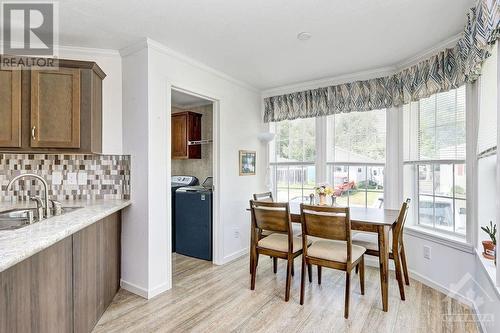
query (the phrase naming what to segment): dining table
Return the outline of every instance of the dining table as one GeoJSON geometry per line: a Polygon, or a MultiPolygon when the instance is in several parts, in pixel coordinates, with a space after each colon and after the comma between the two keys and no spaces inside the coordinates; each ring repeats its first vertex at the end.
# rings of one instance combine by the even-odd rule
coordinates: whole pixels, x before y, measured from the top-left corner
{"type": "MultiPolygon", "coordinates": [[[[388,312],[389,266],[389,253],[392,245],[389,242],[389,235],[398,218],[399,210],[379,208],[361,207],[350,207],[351,230],[356,231],[374,233],[378,235],[379,260],[382,306],[384,312],[388,312]]],[[[300,202],[290,202],[289,206],[291,222],[295,224],[301,224],[300,202]]]]}

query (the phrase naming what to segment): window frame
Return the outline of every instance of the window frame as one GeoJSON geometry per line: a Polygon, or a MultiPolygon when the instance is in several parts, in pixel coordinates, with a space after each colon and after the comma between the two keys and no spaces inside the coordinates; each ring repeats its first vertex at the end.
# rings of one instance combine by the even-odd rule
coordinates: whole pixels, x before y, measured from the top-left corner
{"type": "MultiPolygon", "coordinates": [[[[455,89],[464,88],[465,104],[464,116],[465,128],[464,138],[465,144],[465,159],[420,159],[421,154],[420,147],[420,140],[419,136],[422,131],[420,125],[421,120],[420,113],[420,101],[412,102],[417,104],[416,116],[412,114],[414,110],[411,103],[407,104],[409,109],[410,114],[408,118],[408,123],[405,123],[404,106],[399,109],[404,113],[401,118],[402,124],[402,128],[407,129],[410,133],[403,133],[402,141],[404,146],[406,138],[410,139],[407,146],[408,152],[403,152],[403,169],[409,165],[413,166],[413,175],[412,179],[413,187],[410,196],[414,204],[411,213],[414,225],[427,230],[432,233],[448,235],[457,238],[467,240],[469,231],[469,215],[466,213],[465,222],[465,228],[464,233],[457,232],[457,221],[456,200],[463,200],[468,210],[469,204],[468,172],[465,173],[466,181],[465,198],[456,196],[456,185],[455,166],[462,165],[467,169],[467,162],[469,153],[467,150],[467,141],[469,129],[467,122],[467,110],[469,103],[467,89],[467,84],[455,89]],[[451,165],[453,170],[452,184],[453,196],[446,196],[436,194],[436,186],[435,167],[438,165],[451,165]],[[440,198],[452,200],[453,222],[453,231],[447,230],[443,228],[436,227],[436,198],[440,198]],[[430,165],[432,169],[432,194],[424,193],[420,193],[420,177],[419,166],[430,165]],[[432,221],[432,226],[421,222],[420,200],[421,196],[432,197],[433,207],[432,221]]],[[[432,127],[436,133],[438,127],[443,126],[435,123],[432,127]]],[[[458,94],[455,94],[455,106],[458,106],[458,94]]],[[[437,119],[437,97],[436,99],[435,119],[437,119]]],[[[437,141],[437,133],[433,139],[437,141]]],[[[457,152],[457,147],[455,147],[455,155],[457,152]]],[[[458,114],[455,112],[455,120],[458,114]]],[[[436,96],[436,94],[430,96],[436,96]]]]}
{"type": "MultiPolygon", "coordinates": [[[[365,174],[369,167],[382,167],[382,169],[384,179],[382,191],[374,191],[367,188],[362,189],[365,194],[364,207],[368,207],[368,202],[367,197],[369,192],[373,192],[382,193],[384,201],[381,206],[385,205],[386,191],[386,177],[387,153],[387,141],[389,137],[387,123],[389,109],[383,109],[385,114],[385,158],[385,162],[352,162],[340,161],[328,162],[327,139],[328,132],[327,123],[327,116],[315,117],[315,139],[314,137],[316,151],[314,161],[284,162],[277,162],[277,157],[276,142],[272,140],[271,144],[275,146],[269,149],[268,157],[269,159],[268,165],[271,169],[270,171],[273,182],[271,190],[275,198],[278,198],[278,188],[277,169],[281,166],[299,166],[303,168],[315,166],[315,183],[320,184],[329,181],[329,174],[328,170],[330,166],[336,165],[343,166],[357,166],[365,168],[365,174]]],[[[269,131],[276,133],[275,123],[269,123],[269,131]]],[[[290,195],[290,183],[288,179],[288,200],[291,200],[290,195]]],[[[302,196],[304,199],[304,184],[302,184],[302,196]]],[[[347,200],[349,203],[350,194],[348,194],[347,200]]]]}

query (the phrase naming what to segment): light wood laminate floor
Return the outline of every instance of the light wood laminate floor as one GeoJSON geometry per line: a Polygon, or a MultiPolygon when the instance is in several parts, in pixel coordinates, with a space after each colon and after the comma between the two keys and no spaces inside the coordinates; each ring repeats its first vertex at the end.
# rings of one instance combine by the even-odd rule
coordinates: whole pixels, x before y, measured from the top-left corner
{"type": "Polygon", "coordinates": [[[365,296],[360,295],[358,275],[352,274],[350,317],[347,321],[343,318],[345,274],[338,271],[323,269],[322,285],[317,284],[315,267],[313,284],[306,282],[306,297],[304,306],[299,305],[300,257],[296,259],[295,268],[296,274],[292,283],[291,298],[288,303],[284,302],[285,280],[285,261],[280,261],[276,276],[272,271],[272,259],[260,256],[255,292],[249,289],[248,256],[222,266],[216,266],[208,262],[173,254],[174,273],[172,289],[148,301],[122,289],[118,293],[93,332],[287,332],[478,332],[474,317],[469,308],[433,289],[411,279],[411,287],[406,288],[406,301],[400,300],[394,273],[390,274],[389,312],[383,313],[381,305],[379,270],[367,266],[365,296]]]}

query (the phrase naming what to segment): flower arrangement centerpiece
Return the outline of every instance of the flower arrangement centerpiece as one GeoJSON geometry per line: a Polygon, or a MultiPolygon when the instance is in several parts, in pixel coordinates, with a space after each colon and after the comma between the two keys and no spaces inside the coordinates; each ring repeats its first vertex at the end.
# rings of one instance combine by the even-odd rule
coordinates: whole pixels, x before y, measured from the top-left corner
{"type": "Polygon", "coordinates": [[[333,188],[326,184],[325,184],[315,187],[315,191],[317,195],[318,195],[320,200],[319,205],[324,206],[326,205],[326,197],[331,195],[334,193],[333,188]]]}

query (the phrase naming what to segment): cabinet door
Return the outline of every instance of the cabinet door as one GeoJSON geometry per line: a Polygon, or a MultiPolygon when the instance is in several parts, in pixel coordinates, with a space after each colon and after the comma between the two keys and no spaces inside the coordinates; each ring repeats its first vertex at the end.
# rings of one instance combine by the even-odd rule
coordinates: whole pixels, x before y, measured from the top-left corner
{"type": "Polygon", "coordinates": [[[0,273],[0,332],[73,332],[72,275],[71,255],[72,247],[71,238],[67,238],[33,256],[0,273]]]}
{"type": "Polygon", "coordinates": [[[0,147],[21,147],[21,70],[0,70],[0,147]]]}
{"type": "MultiPolygon", "coordinates": [[[[188,130],[188,141],[198,141],[202,139],[201,134],[201,119],[202,119],[200,114],[193,113],[189,113],[188,130]]],[[[188,159],[201,159],[201,145],[192,145],[188,147],[188,159]]]]}
{"type": "Polygon", "coordinates": [[[74,332],[91,332],[99,318],[102,306],[99,303],[99,257],[98,226],[100,222],[97,222],[73,235],[73,275],[74,293],[73,297],[74,303],[74,332]]]}
{"type": "Polygon", "coordinates": [[[75,69],[63,68],[58,70],[32,71],[31,76],[31,147],[58,148],[80,148],[80,69],[75,69]]]}
{"type": "Polygon", "coordinates": [[[119,288],[120,274],[120,251],[121,225],[120,212],[113,214],[73,235],[73,258],[74,310],[74,332],[91,332],[106,309],[112,301],[119,288]]]}
{"type": "Polygon", "coordinates": [[[102,295],[103,303],[101,315],[111,303],[114,297],[120,288],[121,266],[121,218],[120,211],[105,218],[100,224],[100,230],[101,268],[100,281],[102,281],[100,294],[102,295]]]}
{"type": "Polygon", "coordinates": [[[171,119],[172,147],[172,159],[184,159],[188,157],[187,144],[187,114],[183,113],[184,114],[176,114],[172,115],[171,119]]]}

